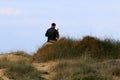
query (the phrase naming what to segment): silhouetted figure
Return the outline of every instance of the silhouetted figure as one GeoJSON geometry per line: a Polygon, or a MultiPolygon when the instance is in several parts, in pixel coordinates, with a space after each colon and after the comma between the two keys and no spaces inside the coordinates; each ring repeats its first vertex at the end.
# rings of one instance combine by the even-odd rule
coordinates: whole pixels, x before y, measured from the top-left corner
{"type": "Polygon", "coordinates": [[[53,23],[51,24],[51,28],[50,28],[46,31],[45,36],[48,37],[47,43],[48,42],[53,41],[57,41],[57,38],[59,38],[59,34],[58,30],[55,29],[56,25],[57,24],[53,23]]]}

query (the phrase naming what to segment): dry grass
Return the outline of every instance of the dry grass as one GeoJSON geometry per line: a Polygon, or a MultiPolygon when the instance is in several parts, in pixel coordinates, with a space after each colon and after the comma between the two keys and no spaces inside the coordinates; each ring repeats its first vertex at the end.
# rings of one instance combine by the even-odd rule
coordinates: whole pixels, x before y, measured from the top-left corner
{"type": "Polygon", "coordinates": [[[38,71],[32,64],[28,62],[28,57],[24,56],[20,54],[18,56],[18,53],[13,53],[15,54],[10,53],[8,54],[1,54],[0,57],[0,70],[1,68],[0,76],[1,78],[0,79],[3,80],[1,79],[6,80],[10,80],[8,79],[17,80],[47,80],[41,77],[42,72],[38,71]],[[3,70],[4,68],[4,72],[3,70]]]}
{"type": "MultiPolygon", "coordinates": [[[[19,61],[11,62],[9,65],[9,67],[7,69],[5,74],[7,74],[5,75],[9,77],[9,79],[22,80],[37,80],[41,79],[41,75],[40,71],[39,71],[26,61],[25,60],[21,60],[19,61]]],[[[43,80],[45,80],[44,78],[43,80]]]]}
{"type": "MultiPolygon", "coordinates": [[[[94,37],[88,36],[87,36],[82,39],[78,40],[76,40],[68,38],[63,38],[61,39],[57,42],[56,43],[44,46],[38,49],[34,55],[33,54],[32,58],[29,57],[31,62],[40,62],[40,64],[41,64],[48,65],[42,69],[47,71],[49,66],[49,68],[50,72],[54,73],[54,74],[51,79],[52,80],[120,80],[120,67],[119,69],[120,63],[120,59],[119,61],[120,55],[120,42],[115,40],[109,39],[100,40],[100,39],[94,37]],[[57,62],[56,65],[47,64],[47,62],[57,62]],[[46,64],[43,63],[46,62],[46,64]]],[[[27,61],[21,61],[17,60],[14,62],[9,62],[8,57],[2,57],[4,58],[0,58],[0,68],[7,68],[6,75],[10,78],[18,80],[46,80],[43,78],[41,78],[41,72],[38,71],[40,65],[39,65],[35,68],[27,61]]],[[[20,56],[22,55],[18,53],[17,53],[14,54],[20,56]]],[[[24,56],[23,53],[22,56],[24,56]]]]}
{"type": "Polygon", "coordinates": [[[56,73],[55,76],[53,76],[51,80],[120,80],[120,75],[119,71],[120,71],[119,65],[120,66],[119,62],[116,62],[117,65],[110,63],[115,63],[114,61],[118,61],[116,60],[120,58],[120,42],[112,39],[106,39],[102,40],[94,37],[88,36],[87,36],[82,39],[78,40],[71,39],[69,38],[63,38],[61,39],[57,42],[53,44],[42,47],[38,49],[38,50],[33,56],[30,60],[33,62],[42,62],[57,61],[55,60],[59,61],[57,65],[53,66],[52,65],[51,71],[56,73]],[[111,61],[112,59],[113,61],[111,61]]]}
{"type": "Polygon", "coordinates": [[[88,36],[84,37],[84,38],[80,40],[76,40],[68,38],[63,38],[61,39],[57,42],[51,45],[49,45],[39,48],[38,50],[33,56],[30,60],[30,61],[37,62],[42,62],[54,60],[67,59],[74,59],[78,58],[83,55],[88,55],[99,60],[110,59],[115,59],[120,58],[120,42],[118,41],[113,40],[111,39],[107,39],[101,40],[97,38],[89,36],[88,36]]]}
{"type": "Polygon", "coordinates": [[[114,61],[116,65],[111,64],[114,62],[110,60],[109,62],[109,60],[104,62],[99,62],[93,59],[85,57],[85,58],[80,59],[76,60],[61,60],[60,63],[59,61],[57,65],[51,67],[51,70],[54,72],[56,72],[56,75],[52,77],[52,79],[50,80],[120,80],[119,72],[120,68],[119,69],[120,63],[120,61],[114,60],[114,61]]]}
{"type": "Polygon", "coordinates": [[[8,67],[10,61],[8,60],[6,56],[0,56],[0,69],[2,69],[8,67]]]}

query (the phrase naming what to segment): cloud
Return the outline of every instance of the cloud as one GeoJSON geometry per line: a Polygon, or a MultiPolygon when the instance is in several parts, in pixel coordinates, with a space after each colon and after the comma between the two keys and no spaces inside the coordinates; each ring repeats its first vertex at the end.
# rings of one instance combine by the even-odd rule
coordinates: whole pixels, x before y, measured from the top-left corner
{"type": "Polygon", "coordinates": [[[3,8],[1,9],[0,10],[0,14],[5,15],[16,15],[25,14],[25,12],[23,11],[12,8],[3,8]]]}

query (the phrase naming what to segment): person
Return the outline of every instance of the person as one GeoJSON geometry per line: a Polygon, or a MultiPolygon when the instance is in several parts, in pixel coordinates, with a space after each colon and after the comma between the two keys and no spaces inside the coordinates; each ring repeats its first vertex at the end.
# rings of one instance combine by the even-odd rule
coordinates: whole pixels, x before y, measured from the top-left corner
{"type": "Polygon", "coordinates": [[[54,41],[52,42],[57,41],[57,38],[59,38],[59,34],[58,30],[55,29],[56,25],[57,24],[53,23],[51,24],[51,28],[50,28],[46,31],[45,36],[48,37],[47,42],[51,42],[54,41]]]}

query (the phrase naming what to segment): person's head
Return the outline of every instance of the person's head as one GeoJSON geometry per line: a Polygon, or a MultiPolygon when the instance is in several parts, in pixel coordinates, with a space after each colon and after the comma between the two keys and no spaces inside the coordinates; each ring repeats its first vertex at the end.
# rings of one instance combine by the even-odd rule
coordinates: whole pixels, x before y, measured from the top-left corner
{"type": "Polygon", "coordinates": [[[52,28],[55,28],[56,26],[55,22],[54,24],[53,22],[51,25],[52,28]]]}

